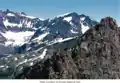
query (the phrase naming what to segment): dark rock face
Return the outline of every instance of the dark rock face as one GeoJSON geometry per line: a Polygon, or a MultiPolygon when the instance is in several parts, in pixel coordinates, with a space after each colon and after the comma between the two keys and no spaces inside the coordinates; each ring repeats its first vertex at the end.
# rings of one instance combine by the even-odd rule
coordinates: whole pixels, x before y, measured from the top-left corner
{"type": "Polygon", "coordinates": [[[25,79],[23,78],[34,79],[115,79],[120,78],[120,32],[116,26],[115,22],[113,19],[109,18],[106,18],[102,20],[100,24],[96,25],[95,28],[93,28],[87,31],[82,37],[78,39],[78,43],[72,48],[67,50],[66,48],[64,51],[60,50],[59,52],[53,53],[53,55],[52,57],[47,59],[48,60],[44,60],[29,68],[26,68],[23,73],[17,76],[16,78],[20,78],[25,79]]]}

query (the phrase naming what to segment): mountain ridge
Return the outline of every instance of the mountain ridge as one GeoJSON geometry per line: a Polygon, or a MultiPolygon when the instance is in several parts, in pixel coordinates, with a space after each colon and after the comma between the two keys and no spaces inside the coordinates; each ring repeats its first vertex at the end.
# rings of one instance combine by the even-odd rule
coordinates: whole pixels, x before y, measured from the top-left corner
{"type": "Polygon", "coordinates": [[[77,41],[78,41],[74,47],[69,49],[63,49],[65,50],[60,49],[60,50],[53,53],[52,57],[48,58],[47,60],[43,60],[30,67],[27,68],[23,71],[24,72],[15,77],[18,79],[119,79],[120,77],[120,70],[119,66],[120,66],[119,62],[120,58],[120,32],[117,26],[116,27],[116,22],[110,17],[106,17],[101,20],[100,24],[98,24],[93,28],[89,29],[83,36],[78,38],[77,41]]]}

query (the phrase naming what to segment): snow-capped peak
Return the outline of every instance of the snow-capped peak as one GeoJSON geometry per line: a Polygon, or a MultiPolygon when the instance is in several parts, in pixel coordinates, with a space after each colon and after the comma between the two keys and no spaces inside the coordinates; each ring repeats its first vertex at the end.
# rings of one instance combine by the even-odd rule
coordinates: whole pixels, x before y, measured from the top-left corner
{"type": "Polygon", "coordinates": [[[63,17],[71,13],[64,13],[66,14],[62,14],[55,17],[63,17]]]}

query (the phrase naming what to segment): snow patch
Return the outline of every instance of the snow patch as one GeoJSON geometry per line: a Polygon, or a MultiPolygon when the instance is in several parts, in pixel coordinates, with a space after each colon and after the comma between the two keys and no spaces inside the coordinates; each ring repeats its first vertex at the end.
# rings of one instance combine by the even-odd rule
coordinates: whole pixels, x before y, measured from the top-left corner
{"type": "Polygon", "coordinates": [[[69,37],[71,38],[66,38],[62,40],[57,41],[61,43],[62,42],[63,42],[73,39],[73,37],[69,37]]]}
{"type": "Polygon", "coordinates": [[[0,68],[4,68],[5,66],[4,65],[0,65],[0,68]]]}
{"type": "Polygon", "coordinates": [[[35,19],[37,17],[29,16],[25,16],[28,18],[35,19]]]}
{"type": "Polygon", "coordinates": [[[16,65],[17,68],[18,66],[23,64],[27,62],[29,60],[26,59],[16,65]]]}
{"type": "Polygon", "coordinates": [[[31,19],[35,19],[37,17],[32,16],[28,16],[23,14],[20,14],[21,16],[26,17],[31,19]]]}
{"type": "Polygon", "coordinates": [[[16,61],[19,59],[16,57],[13,59],[16,61]]]}
{"type": "Polygon", "coordinates": [[[81,23],[82,34],[83,32],[83,34],[90,28],[87,26],[83,25],[83,23],[81,23]]]}
{"type": "Polygon", "coordinates": [[[77,34],[79,33],[77,32],[72,29],[70,31],[72,32],[70,33],[77,34]]]}
{"type": "Polygon", "coordinates": [[[7,28],[7,26],[16,27],[22,27],[22,24],[11,23],[6,19],[7,20],[3,21],[4,24],[7,28]]]}
{"type": "Polygon", "coordinates": [[[57,38],[54,40],[48,43],[48,45],[53,45],[54,44],[63,42],[73,39],[75,37],[71,37],[69,38],[64,38],[66,39],[61,38],[57,38]]]}
{"type": "Polygon", "coordinates": [[[64,21],[70,22],[72,19],[72,17],[66,17],[62,20],[66,20],[64,21]]]}
{"type": "Polygon", "coordinates": [[[1,33],[7,40],[5,43],[6,46],[10,45],[14,45],[14,46],[18,45],[22,45],[27,42],[34,33],[33,31],[17,32],[6,31],[8,32],[4,33],[1,33]]]}
{"type": "Polygon", "coordinates": [[[53,26],[55,23],[52,23],[53,26]]]}
{"type": "Polygon", "coordinates": [[[33,62],[29,63],[29,66],[32,66],[33,64],[33,62]]]}
{"type": "Polygon", "coordinates": [[[80,20],[83,21],[85,20],[85,17],[81,17],[80,20]]]}
{"type": "Polygon", "coordinates": [[[56,42],[60,42],[64,39],[62,38],[58,38],[54,41],[56,42]]]}
{"type": "Polygon", "coordinates": [[[43,54],[39,54],[41,55],[35,57],[28,60],[28,62],[31,61],[29,62],[33,61],[32,62],[38,59],[43,59],[45,57],[47,50],[48,49],[44,49],[42,53],[43,54]]]}
{"type": "Polygon", "coordinates": [[[33,26],[30,20],[27,24],[26,22],[27,26],[28,27],[32,27],[33,26]]]}
{"type": "Polygon", "coordinates": [[[46,19],[40,18],[38,18],[42,21],[44,21],[46,19]]]}
{"type": "Polygon", "coordinates": [[[16,16],[14,14],[10,13],[8,13],[7,16],[16,16]]]}
{"type": "Polygon", "coordinates": [[[47,49],[44,49],[43,53],[40,55],[40,57],[42,60],[45,56],[47,51],[47,49]]]}
{"type": "Polygon", "coordinates": [[[42,29],[41,27],[41,31],[43,31],[47,29],[47,27],[43,27],[42,29]]]}
{"type": "Polygon", "coordinates": [[[38,42],[45,38],[49,33],[50,32],[47,32],[45,33],[41,35],[40,35],[31,41],[37,41],[38,42]]]}
{"type": "Polygon", "coordinates": [[[70,21],[70,25],[74,26],[75,25],[71,22],[70,21]]]}

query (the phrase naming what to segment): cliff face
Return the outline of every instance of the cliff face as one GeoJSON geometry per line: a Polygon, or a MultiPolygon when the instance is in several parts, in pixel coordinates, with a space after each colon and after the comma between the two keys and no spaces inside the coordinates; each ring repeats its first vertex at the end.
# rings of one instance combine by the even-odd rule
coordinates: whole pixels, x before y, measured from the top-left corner
{"type": "Polygon", "coordinates": [[[74,47],[70,49],[66,49],[63,51],[55,52],[52,57],[44,61],[40,61],[40,62],[33,66],[25,69],[24,72],[16,77],[17,78],[40,79],[81,79],[111,79],[120,78],[120,32],[117,27],[118,27],[114,19],[108,17],[101,20],[100,24],[96,25],[95,27],[88,30],[82,37],[77,39],[78,43],[74,47]]]}

